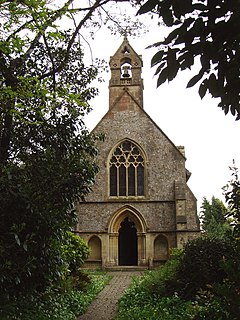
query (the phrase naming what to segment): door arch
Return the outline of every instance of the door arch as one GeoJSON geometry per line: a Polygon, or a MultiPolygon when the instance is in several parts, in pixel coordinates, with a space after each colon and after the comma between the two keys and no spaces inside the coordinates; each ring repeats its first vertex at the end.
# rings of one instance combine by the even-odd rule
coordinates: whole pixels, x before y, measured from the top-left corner
{"type": "Polygon", "coordinates": [[[119,230],[118,237],[118,261],[120,266],[133,266],[138,264],[138,249],[137,232],[137,228],[136,230],[135,225],[127,216],[121,223],[119,230]]]}
{"type": "Polygon", "coordinates": [[[146,265],[146,231],[147,229],[145,220],[143,216],[132,206],[126,205],[113,214],[108,224],[109,244],[109,256],[108,263],[111,265],[146,265]],[[126,250],[130,250],[130,252],[126,253],[126,257],[122,252],[123,248],[126,250]],[[128,254],[129,258],[126,258],[128,254]]]}

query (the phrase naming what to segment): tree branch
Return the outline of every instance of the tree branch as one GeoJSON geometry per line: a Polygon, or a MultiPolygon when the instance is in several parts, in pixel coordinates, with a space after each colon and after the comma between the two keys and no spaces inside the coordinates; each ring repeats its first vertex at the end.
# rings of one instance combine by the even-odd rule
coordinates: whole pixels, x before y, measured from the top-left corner
{"type": "Polygon", "coordinates": [[[53,85],[54,91],[55,93],[56,85],[56,73],[55,69],[56,70],[54,61],[50,48],[49,48],[45,34],[43,34],[43,37],[45,45],[47,49],[48,54],[50,58],[52,64],[53,76],[53,85]]]}
{"type": "MultiPolygon", "coordinates": [[[[96,0],[95,4],[91,7],[89,11],[84,18],[80,21],[75,30],[68,44],[66,52],[65,57],[61,63],[56,69],[55,71],[58,72],[63,68],[69,56],[69,53],[76,37],[78,35],[79,31],[85,23],[91,16],[95,10],[95,9],[99,7],[101,3],[101,0],[96,0]]],[[[45,74],[44,74],[40,77],[40,81],[41,80],[49,76],[53,75],[53,70],[49,72],[45,74]]],[[[105,3],[110,1],[112,0],[106,0],[102,3],[105,3]]]]}
{"type": "MultiPolygon", "coordinates": [[[[39,41],[41,37],[49,26],[51,26],[53,22],[57,20],[63,14],[67,12],[69,5],[75,0],[68,0],[63,7],[55,11],[53,15],[45,22],[45,26],[42,26],[41,31],[39,31],[35,38],[33,40],[29,48],[21,58],[21,63],[27,59],[30,55],[34,49],[36,45],[39,41]]],[[[34,17],[33,18],[34,20],[34,17]]]]}
{"type": "Polygon", "coordinates": [[[11,37],[15,35],[25,28],[27,25],[34,21],[33,19],[31,20],[26,22],[17,29],[10,35],[8,37],[6,40],[6,42],[10,41],[11,37]]]}

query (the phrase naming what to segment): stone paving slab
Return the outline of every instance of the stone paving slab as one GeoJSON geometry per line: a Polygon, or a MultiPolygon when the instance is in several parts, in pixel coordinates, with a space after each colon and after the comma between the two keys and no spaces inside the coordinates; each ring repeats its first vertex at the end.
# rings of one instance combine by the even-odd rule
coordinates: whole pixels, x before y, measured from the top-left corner
{"type": "Polygon", "coordinates": [[[137,276],[142,274],[138,271],[115,271],[113,272],[108,272],[112,277],[112,279],[108,285],[102,290],[91,304],[85,314],[77,318],[77,320],[113,320],[117,313],[117,309],[118,305],[117,304],[119,299],[127,288],[128,288],[132,281],[132,277],[136,275],[137,276]]]}

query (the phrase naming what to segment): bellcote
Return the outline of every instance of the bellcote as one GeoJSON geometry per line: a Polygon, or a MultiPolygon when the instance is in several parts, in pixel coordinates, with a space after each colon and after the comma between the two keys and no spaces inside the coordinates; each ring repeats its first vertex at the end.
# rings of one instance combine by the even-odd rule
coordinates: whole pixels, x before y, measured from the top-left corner
{"type": "Polygon", "coordinates": [[[139,107],[143,108],[143,81],[141,77],[142,68],[143,64],[141,55],[138,55],[129,43],[127,37],[125,37],[122,43],[114,55],[110,57],[110,62],[109,62],[111,73],[111,78],[109,82],[109,108],[111,109],[120,98],[123,94],[123,92],[127,92],[132,98],[139,107]]]}

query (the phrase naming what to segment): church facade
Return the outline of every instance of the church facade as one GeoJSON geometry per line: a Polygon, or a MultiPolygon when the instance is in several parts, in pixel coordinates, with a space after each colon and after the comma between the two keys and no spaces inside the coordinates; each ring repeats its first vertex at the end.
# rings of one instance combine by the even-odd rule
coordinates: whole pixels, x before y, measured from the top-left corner
{"type": "Polygon", "coordinates": [[[77,209],[80,220],[75,231],[90,245],[91,253],[86,265],[90,267],[103,268],[121,266],[137,266],[154,267],[162,264],[168,259],[171,248],[181,247],[188,241],[198,236],[200,231],[197,210],[196,199],[186,183],[190,175],[185,166],[186,160],[183,147],[177,147],[155,123],[143,109],[143,81],[141,77],[142,65],[142,58],[133,50],[126,37],[117,51],[110,59],[111,78],[109,84],[109,110],[93,130],[96,134],[105,133],[105,140],[98,143],[99,152],[98,159],[99,170],[93,190],[87,197],[85,202],[78,202],[77,209]]]}

